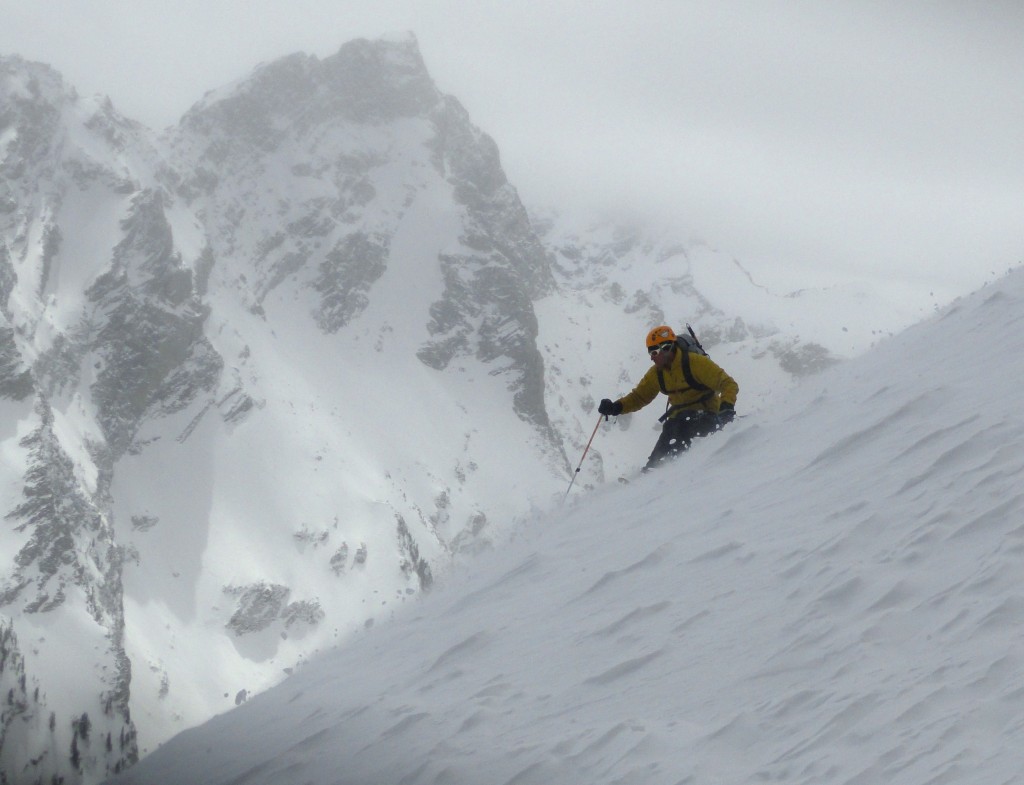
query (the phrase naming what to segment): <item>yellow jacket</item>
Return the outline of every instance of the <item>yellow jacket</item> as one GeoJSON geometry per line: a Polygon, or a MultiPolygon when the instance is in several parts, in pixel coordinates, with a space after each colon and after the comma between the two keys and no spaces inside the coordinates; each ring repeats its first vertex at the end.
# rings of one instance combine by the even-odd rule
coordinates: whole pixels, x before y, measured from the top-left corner
{"type": "MultiPolygon", "coordinates": [[[[697,410],[717,413],[722,402],[735,405],[738,393],[738,384],[721,368],[706,356],[677,349],[669,367],[662,372],[664,390],[668,396],[670,408],[670,416],[674,416],[685,410],[697,410]],[[688,360],[691,379],[696,386],[687,380],[683,364],[688,360]]],[[[635,412],[649,404],[663,391],[657,367],[652,365],[632,391],[620,399],[623,413],[635,412]]]]}

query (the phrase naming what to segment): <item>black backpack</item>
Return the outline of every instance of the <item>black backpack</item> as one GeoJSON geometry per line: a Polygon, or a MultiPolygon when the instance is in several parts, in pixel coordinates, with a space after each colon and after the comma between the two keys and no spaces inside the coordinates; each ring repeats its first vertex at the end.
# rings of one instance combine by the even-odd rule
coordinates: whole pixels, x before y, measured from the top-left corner
{"type": "Polygon", "coordinates": [[[686,328],[687,332],[685,334],[677,335],[676,340],[677,345],[689,352],[703,355],[704,356],[709,356],[700,343],[692,327],[686,323],[686,328]]]}

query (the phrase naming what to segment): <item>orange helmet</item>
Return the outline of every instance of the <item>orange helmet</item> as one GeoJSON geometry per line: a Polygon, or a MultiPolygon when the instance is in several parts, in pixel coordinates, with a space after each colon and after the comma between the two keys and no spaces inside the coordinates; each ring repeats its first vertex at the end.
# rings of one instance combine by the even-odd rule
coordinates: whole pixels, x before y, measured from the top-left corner
{"type": "Polygon", "coordinates": [[[663,325],[654,328],[647,334],[646,341],[646,346],[649,349],[664,343],[675,342],[677,336],[670,327],[663,325]]]}

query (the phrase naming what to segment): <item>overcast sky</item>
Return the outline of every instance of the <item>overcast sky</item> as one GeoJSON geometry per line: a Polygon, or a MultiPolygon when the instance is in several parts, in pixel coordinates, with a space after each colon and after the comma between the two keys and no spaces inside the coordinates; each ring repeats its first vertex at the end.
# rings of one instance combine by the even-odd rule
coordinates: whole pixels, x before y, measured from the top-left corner
{"type": "Polygon", "coordinates": [[[1024,0],[916,0],[695,2],[660,0],[0,0],[0,52],[50,63],[84,94],[107,93],[121,112],[156,129],[171,125],[207,91],[247,75],[258,63],[300,51],[326,58],[349,39],[412,31],[439,89],[460,99],[476,124],[497,140],[506,171],[529,207],[547,205],[627,212],[663,221],[753,264],[792,264],[870,278],[893,275],[944,294],[970,290],[1024,260],[1024,0]]]}

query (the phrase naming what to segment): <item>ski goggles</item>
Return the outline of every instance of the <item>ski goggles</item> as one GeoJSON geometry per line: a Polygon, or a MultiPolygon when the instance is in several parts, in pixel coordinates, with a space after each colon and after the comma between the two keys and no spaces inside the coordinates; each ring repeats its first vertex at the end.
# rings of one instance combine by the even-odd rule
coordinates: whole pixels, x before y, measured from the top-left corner
{"type": "Polygon", "coordinates": [[[673,349],[676,344],[673,342],[666,342],[650,348],[648,350],[650,357],[654,358],[660,353],[667,353],[673,349]]]}

